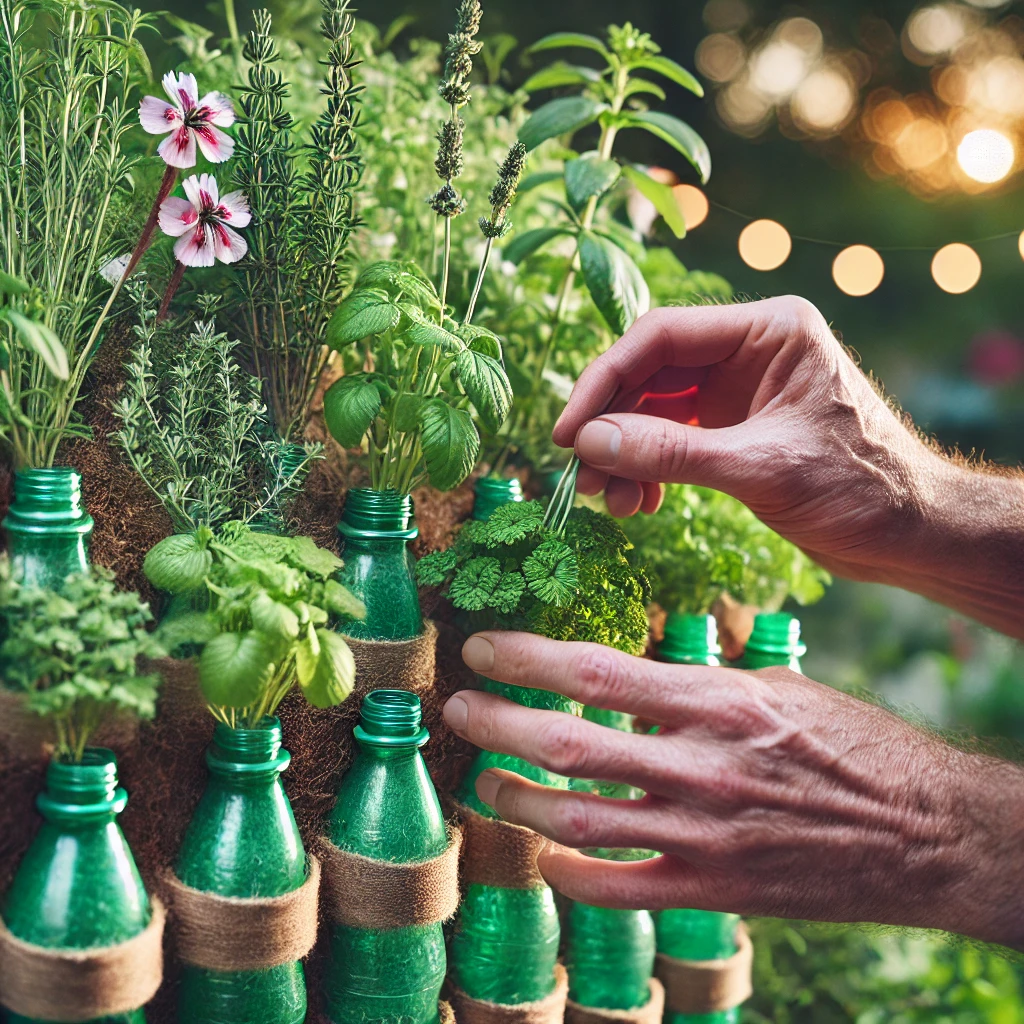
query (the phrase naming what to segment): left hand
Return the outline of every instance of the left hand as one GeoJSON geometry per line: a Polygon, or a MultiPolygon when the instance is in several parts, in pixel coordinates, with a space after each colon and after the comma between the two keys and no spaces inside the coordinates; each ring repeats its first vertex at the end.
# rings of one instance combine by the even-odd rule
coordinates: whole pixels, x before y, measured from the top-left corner
{"type": "Polygon", "coordinates": [[[661,725],[655,736],[619,732],[563,713],[526,708],[486,692],[463,691],[450,698],[443,713],[452,730],[480,747],[517,756],[562,775],[628,784],[647,791],[637,802],[542,787],[510,772],[487,771],[478,780],[477,793],[507,821],[530,827],[560,845],[543,852],[538,865],[551,886],[572,899],[596,905],[629,908],[683,907],[804,919],[877,922],[944,929],[1024,949],[1024,916],[1019,854],[1024,806],[1024,770],[996,759],[962,751],[891,713],[785,669],[750,671],[660,664],[592,644],[564,643],[528,634],[488,632],[469,638],[463,652],[467,666],[497,681],[555,691],[592,706],[626,712],[661,725]],[[645,847],[665,854],[649,861],[615,862],[587,857],[564,847],[645,847]]]}

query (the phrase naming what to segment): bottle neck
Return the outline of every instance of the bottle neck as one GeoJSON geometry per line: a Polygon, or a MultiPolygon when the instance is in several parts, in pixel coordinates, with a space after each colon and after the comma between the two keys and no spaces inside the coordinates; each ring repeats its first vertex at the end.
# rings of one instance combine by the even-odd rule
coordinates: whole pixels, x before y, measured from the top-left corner
{"type": "Polygon", "coordinates": [[[752,663],[753,667],[765,667],[771,665],[788,665],[800,658],[806,653],[806,646],[800,639],[801,628],[799,620],[793,616],[785,613],[760,613],[755,618],[754,627],[746,646],[745,661],[752,663]]]}
{"type": "Polygon", "coordinates": [[[354,735],[362,750],[374,756],[399,756],[413,754],[429,740],[429,733],[422,725],[422,709],[419,697],[408,691],[393,689],[372,690],[364,699],[361,708],[360,724],[355,727],[354,735]]]}
{"type": "Polygon", "coordinates": [[[118,785],[118,772],[115,754],[104,748],[86,748],[80,762],[54,760],[48,765],[45,790],[37,798],[37,806],[46,820],[56,825],[65,827],[111,821],[126,807],[127,795],[118,785]]]}
{"type": "Polygon", "coordinates": [[[486,521],[497,508],[504,504],[522,502],[524,499],[520,482],[517,478],[480,477],[474,485],[474,503],[472,518],[478,521],[486,521]]]}
{"type": "Polygon", "coordinates": [[[670,663],[713,666],[719,666],[721,650],[718,640],[716,621],[713,616],[671,613],[666,621],[664,638],[658,648],[659,659],[670,663]]]}
{"type": "Polygon", "coordinates": [[[206,759],[211,775],[226,784],[235,785],[274,782],[290,763],[290,753],[282,748],[281,726],[278,718],[268,716],[255,728],[233,728],[221,722],[216,725],[213,740],[207,750],[206,759]]]}
{"type": "Polygon", "coordinates": [[[376,491],[364,488],[357,488],[349,491],[338,528],[347,543],[390,541],[404,542],[416,537],[419,533],[414,521],[414,510],[411,496],[392,491],[376,491]]]}
{"type": "Polygon", "coordinates": [[[9,532],[45,534],[52,536],[82,536],[92,531],[93,521],[81,503],[80,475],[71,468],[23,469],[15,473],[13,501],[3,525],[9,532]]]}

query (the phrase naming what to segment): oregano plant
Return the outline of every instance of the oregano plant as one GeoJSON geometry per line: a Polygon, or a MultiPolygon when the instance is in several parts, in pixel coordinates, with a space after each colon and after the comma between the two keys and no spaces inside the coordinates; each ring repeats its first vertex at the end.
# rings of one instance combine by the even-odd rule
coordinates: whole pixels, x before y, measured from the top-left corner
{"type": "Polygon", "coordinates": [[[478,220],[485,242],[471,298],[461,320],[446,303],[451,257],[451,221],[466,209],[455,183],[462,173],[464,124],[459,111],[470,102],[469,79],[481,15],[479,0],[462,0],[457,11],[456,30],[449,38],[439,90],[451,113],[439,130],[435,168],[442,184],[429,201],[444,226],[439,288],[413,261],[376,262],[363,269],[352,292],[333,315],[326,333],[329,345],[346,356],[347,372],[325,394],[324,411],[328,430],[345,447],[356,447],[367,441],[371,487],[405,494],[427,479],[437,490],[451,490],[470,474],[480,449],[479,424],[493,434],[503,425],[512,405],[512,389],[503,366],[501,344],[496,334],[471,322],[494,244],[511,227],[507,217],[525,164],[526,149],[520,142],[513,145],[499,168],[498,178],[489,196],[489,213],[478,220]]]}

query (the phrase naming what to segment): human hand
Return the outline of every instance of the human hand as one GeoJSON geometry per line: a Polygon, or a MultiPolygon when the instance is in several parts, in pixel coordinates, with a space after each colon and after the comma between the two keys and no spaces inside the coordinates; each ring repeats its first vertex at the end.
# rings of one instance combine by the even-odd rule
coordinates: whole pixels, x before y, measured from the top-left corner
{"type": "Polygon", "coordinates": [[[498,681],[552,690],[589,705],[629,713],[661,725],[657,735],[624,734],[566,714],[525,708],[484,691],[459,692],[445,704],[445,720],[460,736],[485,749],[515,755],[561,775],[624,783],[647,791],[637,802],[542,787],[509,772],[487,771],[478,780],[476,792],[506,820],[534,829],[560,845],[544,851],[538,863],[549,884],[571,899],[602,906],[653,909],[679,907],[829,921],[864,921],[939,928],[1024,949],[1024,922],[1019,871],[1024,772],[1014,765],[958,750],[885,710],[780,668],[755,672],[660,664],[596,645],[559,642],[528,634],[489,632],[470,637],[462,651],[469,667],[498,681]],[[647,848],[665,854],[651,861],[615,862],[586,857],[565,847],[647,848]]]}

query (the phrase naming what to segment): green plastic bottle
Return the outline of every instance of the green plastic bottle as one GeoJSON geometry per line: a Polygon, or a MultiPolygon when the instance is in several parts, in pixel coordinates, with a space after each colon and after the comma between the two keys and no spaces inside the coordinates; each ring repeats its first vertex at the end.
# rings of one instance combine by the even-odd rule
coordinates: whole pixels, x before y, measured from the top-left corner
{"type": "Polygon", "coordinates": [[[344,629],[347,634],[358,639],[373,640],[409,640],[423,633],[423,621],[413,569],[414,561],[406,543],[418,535],[411,496],[394,492],[357,488],[349,491],[338,529],[343,538],[343,556],[345,564],[338,576],[339,581],[367,605],[364,620],[346,622],[344,629]]]}
{"type": "MultiPolygon", "coordinates": [[[[553,891],[544,885],[529,889],[515,889],[473,884],[465,892],[451,946],[454,980],[470,998],[511,1005],[543,999],[554,990],[560,931],[553,891]]],[[[489,819],[499,816],[476,795],[475,781],[482,772],[490,768],[507,769],[541,784],[568,790],[569,780],[510,755],[481,751],[476,757],[458,793],[459,801],[489,819]]],[[[484,688],[524,706],[578,714],[581,706],[561,695],[536,689],[508,685],[484,679],[484,688]]]]}
{"type": "Polygon", "coordinates": [[[747,643],[741,663],[741,668],[753,670],[776,666],[787,667],[796,672],[802,672],[800,659],[806,652],[806,645],[800,640],[801,627],[798,619],[786,613],[761,613],[756,616],[752,633],[747,643]]]}
{"type": "Polygon", "coordinates": [[[509,503],[518,503],[524,500],[520,481],[516,478],[481,477],[474,484],[474,502],[472,518],[478,521],[486,521],[498,506],[509,503]]]}
{"type": "Polygon", "coordinates": [[[88,571],[86,539],[93,529],[93,520],[81,504],[80,475],[71,468],[22,469],[15,473],[14,499],[2,524],[7,533],[9,554],[16,577],[29,585],[57,589],[70,574],[88,571]]]}
{"type": "MultiPolygon", "coordinates": [[[[111,750],[87,748],[80,763],[51,762],[47,770],[46,787],[36,802],[45,820],[20,864],[5,901],[3,920],[17,938],[40,946],[58,949],[82,949],[124,942],[143,931],[151,919],[150,903],[133,856],[115,819],[128,802],[124,790],[118,787],[117,762],[111,750]]],[[[146,1024],[142,1008],[127,1013],[101,1018],[92,1024],[146,1024]]],[[[8,1024],[39,1024],[11,1012],[6,1018],[8,1024]]]]}
{"type": "MultiPolygon", "coordinates": [[[[679,959],[700,961],[727,958],[736,953],[735,934],[740,915],[689,909],[667,909],[656,914],[657,949],[659,953],[679,959]]],[[[658,650],[659,659],[676,664],[719,666],[721,650],[718,641],[716,622],[713,616],[672,613],[666,622],[665,637],[658,650]]],[[[738,1008],[706,1014],[680,1014],[667,1008],[663,1020],[665,1024],[737,1024],[740,1012],[738,1008]]]]}
{"type": "MultiPolygon", "coordinates": [[[[268,717],[255,729],[231,728],[219,722],[206,755],[210,778],[184,837],[176,868],[178,878],[192,888],[234,898],[281,896],[302,886],[306,879],[306,856],[292,810],[279,778],[290,762],[290,754],[281,748],[281,727],[278,718],[268,717]]],[[[190,966],[183,968],[179,999],[179,1019],[190,1024],[302,1024],[308,1007],[302,962],[292,962],[262,970],[223,972],[190,966]]]]}
{"type": "MultiPolygon", "coordinates": [[[[353,731],[360,751],[340,786],[338,800],[329,820],[328,837],[339,849],[391,863],[414,863],[434,859],[446,850],[448,842],[444,816],[420,750],[430,737],[423,725],[419,696],[403,690],[374,690],[363,699],[360,724],[353,731]]],[[[330,931],[330,958],[323,976],[328,1018],[336,1024],[438,1024],[438,999],[448,966],[441,923],[380,930],[332,924],[330,931]]]]}

